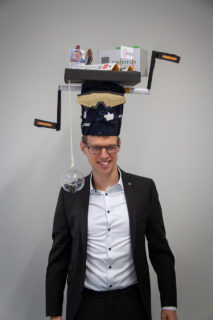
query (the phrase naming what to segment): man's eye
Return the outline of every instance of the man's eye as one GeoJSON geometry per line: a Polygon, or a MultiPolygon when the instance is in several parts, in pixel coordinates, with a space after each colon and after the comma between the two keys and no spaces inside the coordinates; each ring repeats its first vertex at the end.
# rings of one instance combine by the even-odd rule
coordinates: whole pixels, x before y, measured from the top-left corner
{"type": "Polygon", "coordinates": [[[114,150],[116,147],[117,146],[111,145],[106,148],[109,150],[114,150]]]}
{"type": "Polygon", "coordinates": [[[98,146],[94,146],[91,148],[95,151],[98,151],[102,148],[98,146]]]}

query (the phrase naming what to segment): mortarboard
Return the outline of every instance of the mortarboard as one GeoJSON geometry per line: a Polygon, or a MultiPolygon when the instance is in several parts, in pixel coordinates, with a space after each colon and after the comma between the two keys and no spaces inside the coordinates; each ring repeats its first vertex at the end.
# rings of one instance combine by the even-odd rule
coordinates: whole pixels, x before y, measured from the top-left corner
{"type": "Polygon", "coordinates": [[[120,132],[123,112],[123,105],[126,101],[124,96],[125,90],[122,85],[116,82],[108,81],[85,81],[82,86],[81,94],[77,96],[77,102],[81,104],[81,129],[83,135],[112,136],[119,136],[120,132]]]}

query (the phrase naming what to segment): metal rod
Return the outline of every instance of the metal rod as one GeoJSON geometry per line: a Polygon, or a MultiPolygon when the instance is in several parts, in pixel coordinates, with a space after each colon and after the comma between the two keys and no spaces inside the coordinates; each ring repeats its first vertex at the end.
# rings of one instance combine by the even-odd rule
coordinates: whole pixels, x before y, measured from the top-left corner
{"type": "MultiPolygon", "coordinates": [[[[150,90],[146,88],[139,88],[141,87],[134,88],[130,88],[127,86],[125,86],[125,88],[129,88],[129,92],[127,93],[136,94],[149,94],[150,92],[150,90]]],[[[71,85],[70,88],[71,91],[81,91],[81,89],[82,85],[80,84],[74,84],[76,85],[71,85]]],[[[69,86],[67,85],[59,85],[59,90],[64,91],[69,91],[69,86]]]]}

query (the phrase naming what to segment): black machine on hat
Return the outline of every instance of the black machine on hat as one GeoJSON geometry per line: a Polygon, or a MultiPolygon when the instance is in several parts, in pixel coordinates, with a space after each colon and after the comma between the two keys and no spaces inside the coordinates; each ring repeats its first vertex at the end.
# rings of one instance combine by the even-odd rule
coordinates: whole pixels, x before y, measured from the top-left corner
{"type": "MultiPolygon", "coordinates": [[[[72,90],[76,91],[80,90],[80,85],[82,85],[81,90],[81,94],[77,96],[77,101],[81,106],[81,127],[83,135],[104,136],[119,136],[120,132],[123,112],[123,105],[126,101],[123,93],[144,93],[149,94],[151,87],[153,73],[156,59],[166,60],[179,63],[180,57],[175,55],[162,52],[153,51],[151,60],[147,88],[131,88],[141,82],[141,73],[137,71],[131,71],[127,72],[121,71],[110,71],[82,69],[77,69],[73,68],[65,69],[65,82],[69,86],[59,86],[57,102],[57,122],[46,121],[39,119],[34,119],[34,125],[38,127],[42,127],[54,129],[59,132],[61,128],[61,91],[69,89],[69,101],[71,101],[71,84],[74,84],[72,90]]],[[[84,176],[80,171],[73,169],[75,163],[72,144],[72,121],[70,121],[71,161],[70,167],[63,175],[61,179],[61,185],[65,191],[74,192],[80,191],[83,187],[85,182],[84,176]]],[[[71,102],[70,105],[70,119],[72,119],[71,114],[71,102]]]]}
{"type": "Polygon", "coordinates": [[[120,132],[123,112],[123,103],[125,103],[125,99],[124,96],[125,90],[121,84],[115,82],[101,81],[85,81],[82,86],[81,94],[77,96],[77,102],[81,104],[82,110],[81,118],[82,120],[81,124],[82,134],[85,135],[110,136],[119,136],[120,132]]]}
{"type": "MultiPolygon", "coordinates": [[[[103,82],[112,83],[121,84],[127,86],[134,86],[141,82],[141,73],[137,71],[126,72],[118,71],[120,72],[111,71],[93,70],[75,69],[69,68],[65,70],[64,79],[66,84],[81,84],[85,85],[85,82],[90,83],[95,83],[99,82],[103,84],[103,82]]],[[[176,55],[163,52],[156,51],[152,51],[151,63],[150,64],[147,88],[144,92],[143,89],[141,93],[149,94],[151,89],[153,74],[156,59],[159,59],[173,62],[178,63],[180,62],[180,57],[176,55]]],[[[34,125],[38,127],[43,127],[51,129],[55,129],[57,131],[61,131],[61,91],[64,90],[64,86],[59,86],[57,102],[57,122],[48,121],[39,119],[34,119],[34,125]]],[[[97,103],[97,96],[96,98],[96,105],[97,103]]],[[[108,88],[107,91],[111,91],[108,88]]],[[[81,105],[86,105],[81,103],[80,103],[81,105]]]]}

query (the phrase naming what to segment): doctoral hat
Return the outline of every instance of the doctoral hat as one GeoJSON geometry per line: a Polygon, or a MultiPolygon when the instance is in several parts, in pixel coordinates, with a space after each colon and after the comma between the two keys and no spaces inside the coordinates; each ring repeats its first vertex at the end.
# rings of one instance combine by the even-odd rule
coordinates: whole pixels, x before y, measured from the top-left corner
{"type": "Polygon", "coordinates": [[[123,112],[123,105],[126,101],[124,96],[125,90],[122,85],[116,82],[104,81],[85,81],[82,86],[81,94],[77,96],[77,102],[81,104],[82,110],[81,118],[82,120],[81,124],[82,134],[85,135],[108,136],[119,136],[120,132],[123,112]]]}

